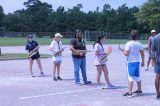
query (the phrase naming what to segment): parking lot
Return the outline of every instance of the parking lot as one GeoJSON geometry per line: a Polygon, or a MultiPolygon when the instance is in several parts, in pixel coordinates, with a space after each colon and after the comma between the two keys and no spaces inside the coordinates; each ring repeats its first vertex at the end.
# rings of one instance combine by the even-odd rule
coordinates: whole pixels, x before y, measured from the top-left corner
{"type": "MultiPolygon", "coordinates": [[[[52,80],[52,63],[51,58],[42,59],[43,70],[46,77],[38,77],[39,71],[36,64],[34,64],[34,72],[36,76],[35,78],[30,77],[28,67],[28,60],[20,60],[4,61],[0,61],[0,106],[160,106],[160,101],[156,100],[156,96],[154,84],[154,79],[155,75],[153,71],[145,72],[143,67],[141,71],[142,84],[143,96],[135,97],[133,98],[123,97],[122,94],[127,91],[127,86],[126,63],[126,59],[118,49],[118,45],[113,45],[113,53],[109,56],[109,60],[107,64],[109,71],[109,76],[112,83],[116,85],[116,89],[102,89],[96,85],[96,69],[93,63],[94,56],[93,52],[87,54],[87,72],[88,80],[94,82],[90,85],[77,86],[74,84],[73,67],[71,53],[68,47],[63,54],[63,61],[61,69],[61,76],[64,80],[56,82],[52,80]]],[[[16,47],[2,47],[3,53],[25,53],[24,46],[18,46],[16,47]]],[[[40,53],[50,54],[47,46],[42,46],[40,49],[40,53]]],[[[87,45],[88,50],[93,50],[92,45],[87,45]]],[[[102,75],[101,83],[106,84],[102,75]]],[[[136,91],[136,85],[134,89],[136,91]]]]}

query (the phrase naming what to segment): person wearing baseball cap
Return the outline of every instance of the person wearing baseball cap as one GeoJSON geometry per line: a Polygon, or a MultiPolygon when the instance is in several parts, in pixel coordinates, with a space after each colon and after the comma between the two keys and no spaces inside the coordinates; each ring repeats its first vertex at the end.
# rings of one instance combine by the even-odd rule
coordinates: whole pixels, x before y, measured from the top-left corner
{"type": "Polygon", "coordinates": [[[63,37],[60,33],[56,33],[54,36],[53,40],[50,45],[49,48],[49,49],[52,53],[53,68],[53,80],[55,81],[62,80],[62,78],[60,76],[60,68],[62,61],[62,53],[64,50],[61,40],[62,36],[63,37]],[[57,78],[56,76],[57,73],[57,78]]]}
{"type": "Polygon", "coordinates": [[[154,39],[155,35],[157,35],[157,31],[156,30],[152,30],[151,33],[151,35],[148,39],[148,57],[147,68],[144,70],[149,71],[149,66],[151,61],[152,66],[151,69],[154,69],[156,58],[155,60],[156,55],[155,57],[155,52],[153,51],[154,39]]]}
{"type": "Polygon", "coordinates": [[[32,77],[35,77],[32,71],[32,68],[34,60],[36,60],[37,63],[39,67],[40,71],[40,77],[44,77],[44,74],[42,70],[42,67],[40,59],[40,55],[38,49],[39,51],[39,46],[37,42],[33,40],[33,35],[31,34],[29,35],[27,35],[28,42],[27,43],[25,49],[26,49],[28,53],[29,60],[30,66],[29,64],[30,73],[32,77]]]}

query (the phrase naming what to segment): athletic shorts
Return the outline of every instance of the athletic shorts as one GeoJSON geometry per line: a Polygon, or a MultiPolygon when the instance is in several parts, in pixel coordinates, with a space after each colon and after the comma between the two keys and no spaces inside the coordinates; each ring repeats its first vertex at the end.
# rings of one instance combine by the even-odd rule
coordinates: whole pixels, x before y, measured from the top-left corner
{"type": "Polygon", "coordinates": [[[55,56],[57,57],[53,56],[52,57],[52,61],[56,63],[61,63],[62,61],[62,56],[55,56]]]}
{"type": "Polygon", "coordinates": [[[140,81],[140,62],[133,62],[131,63],[127,63],[127,68],[128,80],[131,81],[140,81]]]}
{"type": "Polygon", "coordinates": [[[152,51],[151,51],[149,55],[151,57],[149,58],[153,58],[156,57],[156,53],[152,51]]]}
{"type": "Polygon", "coordinates": [[[38,53],[34,55],[30,58],[33,60],[38,59],[40,58],[40,54],[38,53]]]}
{"type": "Polygon", "coordinates": [[[155,72],[156,74],[160,74],[160,63],[156,63],[155,68],[155,72]]]}

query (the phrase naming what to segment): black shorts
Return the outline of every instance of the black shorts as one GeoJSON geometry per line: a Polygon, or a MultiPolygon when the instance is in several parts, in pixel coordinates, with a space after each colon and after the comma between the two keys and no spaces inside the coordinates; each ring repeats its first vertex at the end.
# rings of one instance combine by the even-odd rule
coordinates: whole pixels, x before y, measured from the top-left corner
{"type": "Polygon", "coordinates": [[[38,53],[34,55],[30,58],[33,60],[38,59],[40,58],[40,54],[38,53]]]}

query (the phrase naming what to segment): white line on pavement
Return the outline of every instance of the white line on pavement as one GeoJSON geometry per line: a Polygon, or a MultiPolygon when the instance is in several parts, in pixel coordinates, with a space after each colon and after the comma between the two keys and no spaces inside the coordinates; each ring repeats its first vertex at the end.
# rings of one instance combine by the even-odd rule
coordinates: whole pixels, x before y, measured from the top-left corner
{"type": "Polygon", "coordinates": [[[91,91],[96,90],[101,88],[94,88],[92,89],[85,89],[72,91],[68,91],[56,93],[45,94],[43,95],[31,96],[19,98],[20,99],[22,100],[36,98],[43,97],[52,96],[66,94],[75,93],[80,92],[91,91]]]}

